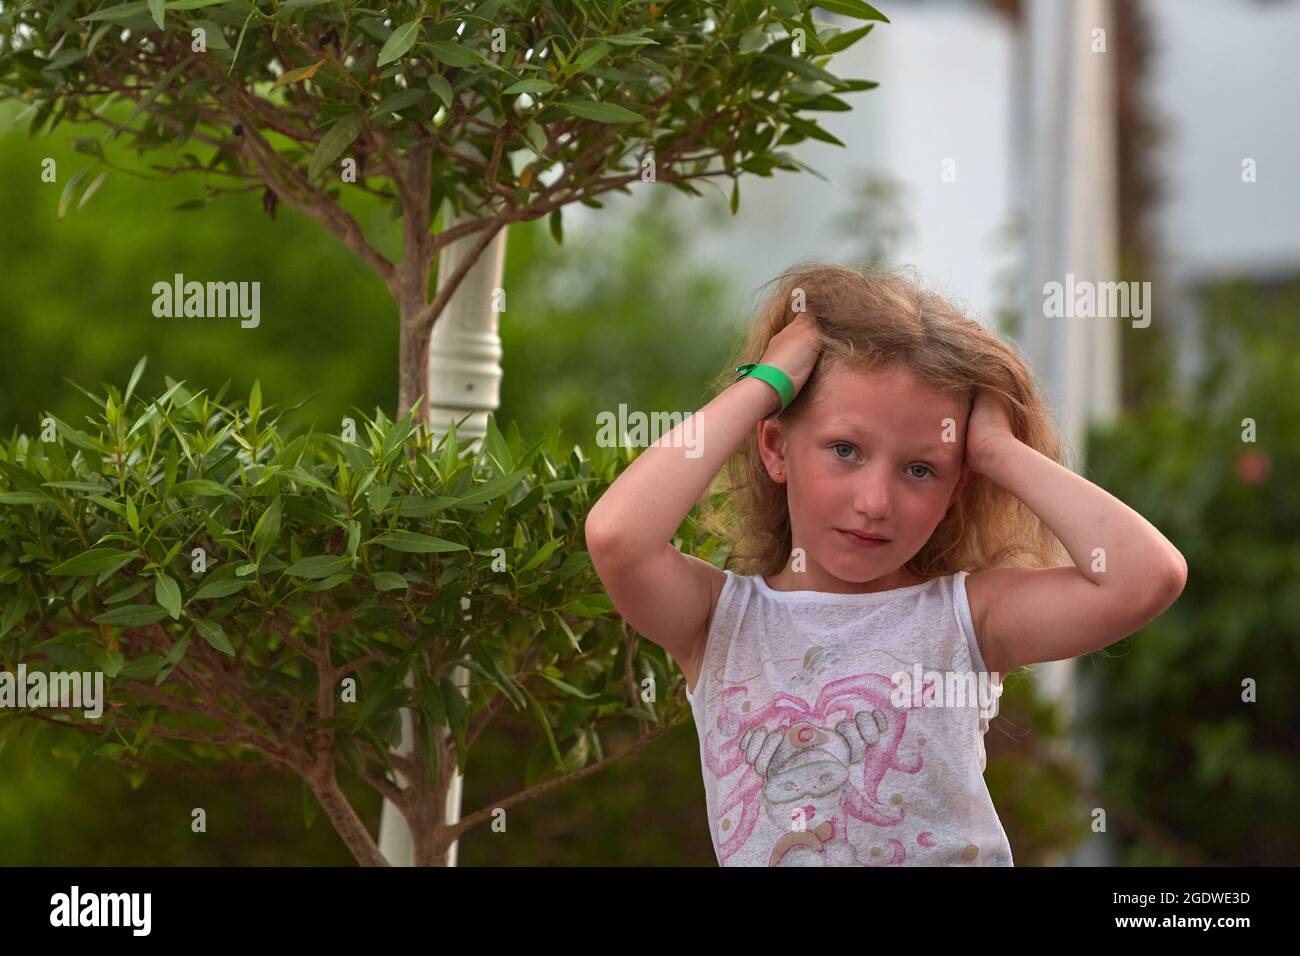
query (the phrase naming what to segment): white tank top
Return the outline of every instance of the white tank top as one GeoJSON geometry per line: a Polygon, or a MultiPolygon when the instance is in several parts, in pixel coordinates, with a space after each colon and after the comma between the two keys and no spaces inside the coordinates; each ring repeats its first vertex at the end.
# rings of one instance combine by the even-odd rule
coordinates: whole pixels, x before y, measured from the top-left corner
{"type": "Polygon", "coordinates": [[[983,739],[1003,688],[986,671],[976,640],[962,571],[913,586],[863,594],[773,590],[759,575],[738,575],[729,570],[712,617],[697,687],[687,694],[696,721],[712,841],[720,866],[938,865],[1013,865],[1011,850],[983,777],[986,760],[983,739]]]}

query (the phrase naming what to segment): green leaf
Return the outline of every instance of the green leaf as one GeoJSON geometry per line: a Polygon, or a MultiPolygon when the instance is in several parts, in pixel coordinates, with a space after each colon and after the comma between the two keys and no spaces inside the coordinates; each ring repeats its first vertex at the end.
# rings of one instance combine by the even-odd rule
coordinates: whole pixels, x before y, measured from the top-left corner
{"type": "Polygon", "coordinates": [[[65,186],[61,194],[58,206],[58,219],[63,219],[76,187],[89,171],[89,167],[80,171],[72,176],[65,186]]]}
{"type": "Polygon", "coordinates": [[[109,170],[103,170],[96,178],[85,191],[77,204],[77,208],[81,209],[98,190],[109,174],[109,170]]]}
{"type": "Polygon", "coordinates": [[[74,140],[72,145],[74,150],[81,153],[92,155],[98,158],[103,158],[103,150],[102,145],[99,139],[92,137],[82,137],[74,140]]]}
{"type": "MultiPolygon", "coordinates": [[[[203,19],[192,22],[192,27],[202,28],[204,32],[205,43],[208,50],[229,50],[230,48],[221,26],[211,19],[203,19]]],[[[284,10],[282,5],[279,10],[284,10]]]]}
{"type": "Polygon", "coordinates": [[[185,634],[175,641],[163,660],[163,664],[160,668],[155,678],[155,685],[161,685],[170,675],[173,670],[177,667],[184,656],[191,642],[190,636],[185,634]]]}
{"type": "Polygon", "coordinates": [[[153,101],[171,82],[184,69],[191,64],[192,55],[180,58],[176,64],[163,75],[137,103],[135,109],[129,118],[122,124],[109,132],[106,137],[106,141],[114,140],[125,129],[140,115],[146,110],[153,101]]]}
{"type": "Polygon", "coordinates": [[[377,589],[381,591],[387,591],[403,589],[407,589],[410,585],[403,576],[396,572],[377,572],[372,575],[372,582],[377,589]]]}
{"type": "Polygon", "coordinates": [[[150,583],[148,579],[142,579],[116,592],[104,600],[106,604],[113,604],[120,603],[129,599],[144,590],[150,583]]]}
{"type": "Polygon", "coordinates": [[[281,525],[281,499],[278,494],[257,522],[252,535],[255,548],[255,553],[259,561],[274,543],[279,533],[281,525]]]}
{"type": "Polygon", "coordinates": [[[26,505],[55,504],[54,500],[47,496],[31,492],[8,492],[0,494],[0,503],[15,505],[26,505]]]}
{"type": "Polygon", "coordinates": [[[561,690],[568,694],[589,700],[598,698],[601,694],[585,692],[563,681],[553,677],[544,672],[539,675],[561,690]]]}
{"type": "Polygon", "coordinates": [[[101,665],[105,675],[110,678],[117,677],[124,663],[124,656],[121,652],[114,650],[109,651],[105,651],[101,659],[101,665]]]}
{"type": "Polygon", "coordinates": [[[465,67],[481,65],[485,64],[485,58],[476,51],[465,47],[455,41],[433,40],[426,44],[432,52],[436,60],[449,66],[456,67],[465,67]]]}
{"type": "Polygon", "coordinates": [[[304,522],[324,527],[340,523],[333,512],[323,503],[315,499],[303,496],[286,493],[283,497],[283,510],[285,514],[304,522]]]}
{"type": "Polygon", "coordinates": [[[820,127],[816,122],[798,117],[790,116],[788,120],[790,128],[782,137],[780,143],[795,141],[787,138],[793,133],[841,146],[846,145],[841,141],[820,127]]]}
{"type": "Polygon", "coordinates": [[[577,56],[564,71],[566,74],[582,72],[593,66],[606,56],[612,48],[609,44],[601,41],[597,41],[577,56]]]}
{"type": "Polygon", "coordinates": [[[809,79],[822,81],[836,85],[840,80],[835,75],[819,67],[805,59],[784,54],[774,52],[763,54],[763,58],[783,66],[791,72],[809,79]]]}
{"type": "Polygon", "coordinates": [[[130,662],[121,668],[118,676],[131,679],[145,679],[155,676],[166,662],[162,655],[148,654],[130,662]]]}
{"type": "Polygon", "coordinates": [[[600,39],[604,42],[625,46],[648,45],[659,45],[655,40],[634,34],[617,34],[617,35],[601,37],[600,39]]]}
{"type": "Polygon", "coordinates": [[[869,24],[864,27],[855,30],[843,32],[827,39],[825,43],[828,50],[832,52],[842,51],[863,37],[874,28],[874,24],[869,24]]]}
{"type": "Polygon", "coordinates": [[[827,11],[862,20],[874,20],[886,23],[890,22],[886,16],[871,5],[860,0],[818,0],[817,6],[827,11]]]}
{"type": "Polygon", "coordinates": [[[21,619],[31,610],[30,605],[31,599],[24,595],[16,599],[7,600],[3,613],[0,617],[0,637],[4,637],[17,623],[21,619]]]}
{"type": "Polygon", "coordinates": [[[561,543],[561,539],[553,539],[544,545],[521,567],[521,571],[530,571],[549,558],[554,551],[561,543]]]}
{"type": "Polygon", "coordinates": [[[316,592],[329,590],[351,580],[353,573],[349,571],[345,573],[333,574],[321,580],[317,580],[303,586],[306,591],[316,592]]]}
{"type": "MultiPolygon", "coordinates": [[[[455,740],[458,766],[463,773],[466,755],[464,741],[468,715],[468,709],[463,692],[447,677],[441,677],[440,682],[442,702],[445,706],[447,719],[455,740]]],[[[526,690],[521,689],[526,694],[526,690]]]]}
{"type": "Polygon", "coordinates": [[[249,22],[257,11],[256,6],[250,3],[249,12],[240,31],[234,51],[228,73],[232,72],[235,64],[238,60],[239,53],[242,47],[242,42],[249,22]]]}
{"type": "Polygon", "coordinates": [[[333,0],[287,0],[287,2],[280,4],[276,11],[275,16],[278,19],[283,19],[300,10],[320,5],[329,2],[333,0]]]}
{"type": "Polygon", "coordinates": [[[450,108],[453,97],[453,92],[450,83],[442,76],[438,74],[431,74],[427,81],[427,84],[432,92],[440,99],[445,107],[450,108]]]}
{"type": "Polygon", "coordinates": [[[530,708],[537,720],[544,730],[546,735],[548,744],[557,766],[561,771],[565,770],[563,759],[560,754],[550,722],[547,717],[544,709],[534,696],[525,688],[521,688],[522,693],[526,696],[530,708]]]}
{"type": "Polygon", "coordinates": [[[202,586],[193,596],[193,600],[219,598],[228,596],[244,589],[250,585],[251,581],[235,578],[228,578],[210,581],[202,586]]]}
{"type": "Polygon", "coordinates": [[[381,67],[405,55],[415,43],[421,26],[421,18],[417,18],[394,29],[381,49],[375,67],[381,67]]]}
{"type": "Polygon", "coordinates": [[[149,4],[144,0],[137,2],[131,2],[95,12],[89,15],[78,18],[78,22],[86,22],[102,20],[119,20],[130,19],[144,12],[149,9],[149,4]]]}
{"type": "Polygon", "coordinates": [[[135,365],[129,379],[127,387],[122,400],[123,408],[127,405],[142,375],[147,363],[147,356],[142,356],[135,365]]]}
{"type": "Polygon", "coordinates": [[[397,113],[421,102],[429,94],[419,89],[407,89],[398,92],[381,102],[372,112],[374,116],[384,116],[391,113],[397,113]]]}
{"type": "Polygon", "coordinates": [[[463,550],[468,550],[465,545],[416,532],[398,530],[382,534],[372,539],[369,543],[378,544],[393,550],[417,553],[445,552],[463,550]]]}
{"type": "Polygon", "coordinates": [[[165,29],[164,21],[165,15],[163,0],[147,0],[148,4],[148,8],[160,31],[165,29]]]}
{"type": "Polygon", "coordinates": [[[282,86],[313,77],[317,70],[326,62],[325,57],[316,63],[284,72],[272,84],[269,90],[274,90],[282,86]]]}
{"type": "Polygon", "coordinates": [[[555,618],[565,632],[572,644],[575,651],[580,653],[581,649],[579,641],[569,625],[559,613],[554,613],[555,618]]]}
{"type": "Polygon", "coordinates": [[[325,555],[313,555],[297,562],[288,568],[285,573],[293,577],[316,579],[326,578],[344,571],[350,567],[351,559],[345,556],[325,555]]]}
{"type": "Polygon", "coordinates": [[[548,92],[555,88],[555,84],[547,80],[536,78],[525,78],[509,86],[502,91],[505,95],[524,94],[535,94],[548,92]]]}
{"type": "Polygon", "coordinates": [[[107,625],[128,627],[141,626],[154,623],[168,616],[166,609],[153,604],[135,604],[115,608],[92,618],[93,622],[107,625]]]}
{"type": "Polygon", "coordinates": [[[525,140],[533,151],[539,156],[544,157],[548,142],[547,134],[536,121],[530,119],[523,129],[525,140]]]}
{"type": "Polygon", "coordinates": [[[197,629],[209,645],[215,649],[232,657],[236,656],[235,649],[220,624],[203,619],[198,619],[195,623],[197,629]]]}
{"type": "Polygon", "coordinates": [[[136,554],[111,548],[92,548],[50,569],[48,573],[52,575],[81,576],[95,575],[105,571],[114,571],[140,557],[136,554]]]}
{"type": "Polygon", "coordinates": [[[85,57],[85,51],[75,48],[64,48],[54,54],[42,68],[42,72],[56,72],[79,61],[85,57]]]}
{"type": "Polygon", "coordinates": [[[209,479],[192,479],[175,484],[171,490],[173,494],[186,495],[191,495],[199,497],[212,497],[223,496],[238,497],[237,493],[217,482],[209,479]]]}
{"type": "Polygon", "coordinates": [[[483,483],[472,492],[462,497],[455,499],[454,506],[461,507],[485,502],[504,496],[520,482],[529,472],[525,470],[520,470],[507,475],[500,476],[483,483]]]}
{"type": "Polygon", "coordinates": [[[111,491],[110,487],[105,485],[74,481],[52,481],[41,483],[45,487],[58,488],[95,493],[107,491],[111,491]]]}
{"type": "Polygon", "coordinates": [[[577,116],[599,122],[614,124],[642,122],[644,117],[628,109],[618,105],[595,100],[583,100],[581,101],[563,101],[556,104],[577,116]]]}
{"type": "Polygon", "coordinates": [[[181,612],[181,594],[178,584],[167,573],[159,572],[155,579],[155,597],[158,604],[166,609],[171,615],[173,619],[179,619],[181,612]]]}
{"type": "Polygon", "coordinates": [[[338,158],[357,138],[364,127],[366,116],[364,112],[357,112],[344,117],[335,123],[325,134],[317,145],[309,165],[309,178],[314,179],[335,162],[338,158]]]}

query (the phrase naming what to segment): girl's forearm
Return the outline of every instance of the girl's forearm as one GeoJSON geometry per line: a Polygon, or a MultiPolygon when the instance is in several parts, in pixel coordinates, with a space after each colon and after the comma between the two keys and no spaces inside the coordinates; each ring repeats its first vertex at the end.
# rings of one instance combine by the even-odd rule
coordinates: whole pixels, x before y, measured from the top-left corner
{"type": "Polygon", "coordinates": [[[1128,593],[1145,592],[1156,582],[1163,582],[1170,573],[1186,576],[1186,563],[1181,554],[1153,525],[1119,499],[1013,437],[1006,437],[978,470],[1021,500],[1060,539],[1080,573],[1098,585],[1128,593]],[[1104,564],[1098,561],[1097,549],[1104,551],[1104,564]]]}
{"type": "Polygon", "coordinates": [[[670,542],[680,525],[727,460],[761,419],[780,408],[780,399],[775,390],[765,382],[747,376],[733,384],[634,459],[592,508],[585,523],[587,543],[631,557],[655,551],[670,542]]]}

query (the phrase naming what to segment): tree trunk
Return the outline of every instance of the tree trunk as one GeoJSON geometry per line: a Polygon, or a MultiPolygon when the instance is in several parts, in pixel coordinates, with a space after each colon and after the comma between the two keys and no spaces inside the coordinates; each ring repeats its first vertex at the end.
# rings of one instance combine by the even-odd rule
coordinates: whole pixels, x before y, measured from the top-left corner
{"type": "MultiPolygon", "coordinates": [[[[462,446],[478,448],[485,430],[486,415],[499,406],[501,346],[493,304],[495,291],[503,285],[506,231],[503,227],[490,238],[467,236],[445,247],[439,256],[437,289],[455,288],[441,315],[420,334],[408,317],[416,313],[423,283],[409,281],[402,288],[404,302],[400,302],[402,321],[400,396],[402,412],[412,407],[418,395],[431,391],[420,404],[420,417],[428,424],[435,442],[447,431],[451,422],[470,416],[458,430],[462,446]],[[473,264],[462,276],[456,274],[467,261],[473,264]]],[[[463,778],[455,772],[440,799],[438,815],[417,821],[414,829],[395,804],[385,798],[382,809],[379,844],[382,853],[393,865],[456,865],[457,842],[438,843],[441,826],[459,821],[463,778]]],[[[397,752],[409,754],[414,744],[410,714],[403,708],[402,741],[397,752]]],[[[459,665],[452,671],[452,682],[468,696],[469,670],[459,665]]],[[[466,220],[448,212],[442,228],[449,229],[466,220]]]]}
{"type": "Polygon", "coordinates": [[[340,788],[331,767],[308,773],[307,781],[317,799],[336,830],[361,866],[386,866],[390,865],[340,788]]]}
{"type": "Polygon", "coordinates": [[[398,301],[400,325],[398,415],[404,415],[419,403],[419,419],[424,419],[427,406],[427,351],[432,321],[419,322],[419,314],[427,303],[431,253],[429,232],[430,224],[431,164],[432,145],[422,143],[412,149],[405,165],[406,180],[401,187],[403,208],[403,258],[396,271],[395,295],[398,301]]]}
{"type": "Polygon", "coordinates": [[[414,316],[420,309],[422,302],[400,303],[399,391],[398,416],[404,415],[418,403],[419,409],[417,420],[423,421],[426,416],[428,385],[427,375],[428,363],[428,345],[431,331],[429,327],[421,328],[414,323],[414,316]]]}

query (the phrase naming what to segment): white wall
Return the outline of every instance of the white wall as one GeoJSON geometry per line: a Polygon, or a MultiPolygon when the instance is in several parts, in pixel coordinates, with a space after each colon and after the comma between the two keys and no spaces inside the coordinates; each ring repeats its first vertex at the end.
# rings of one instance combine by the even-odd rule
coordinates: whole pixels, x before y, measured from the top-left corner
{"type": "Polygon", "coordinates": [[[1293,2],[1255,2],[1251,0],[1204,0],[1193,5],[1175,0],[1149,0],[1156,49],[1151,74],[1151,97],[1168,129],[1159,160],[1166,195],[1159,219],[1162,249],[1171,274],[1273,271],[1300,268],[1300,193],[1296,179],[1300,164],[1300,58],[1300,4],[1293,2]],[[1257,182],[1241,182],[1241,161],[1246,156],[1257,160],[1257,182]]]}
{"type": "MultiPolygon", "coordinates": [[[[727,273],[736,282],[736,318],[746,318],[758,287],[805,256],[849,263],[861,244],[832,231],[829,223],[845,206],[855,172],[885,171],[905,183],[905,212],[915,232],[895,255],[987,321],[994,303],[994,275],[1005,258],[996,238],[1009,214],[1011,38],[1002,18],[976,5],[907,5],[894,2],[886,11],[892,24],[877,24],[872,33],[832,60],[829,68],[838,76],[879,81],[878,89],[843,96],[852,112],[811,114],[848,148],[808,140],[785,149],[829,179],[827,183],[806,172],[777,171],[772,178],[742,177],[740,213],[733,219],[728,209],[731,181],[723,176],[710,181],[723,188],[696,182],[708,199],[687,198],[666,186],[635,184],[633,197],[614,197],[605,210],[566,208],[566,230],[573,210],[572,228],[610,229],[623,202],[666,201],[692,221],[712,224],[695,249],[702,260],[727,273]],[[941,182],[941,163],[950,156],[956,160],[956,182],[941,182]]],[[[863,24],[819,12],[818,18],[852,28],[863,24]]]]}

